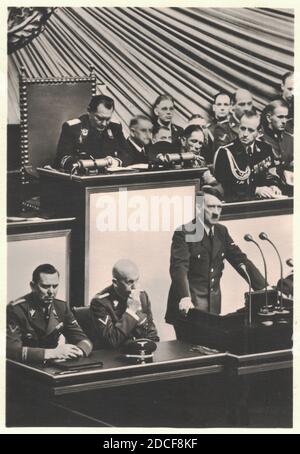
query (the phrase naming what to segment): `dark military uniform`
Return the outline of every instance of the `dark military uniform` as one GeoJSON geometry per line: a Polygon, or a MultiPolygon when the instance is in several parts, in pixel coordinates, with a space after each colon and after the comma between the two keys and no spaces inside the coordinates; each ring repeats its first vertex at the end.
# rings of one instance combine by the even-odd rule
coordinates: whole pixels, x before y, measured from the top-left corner
{"type": "MultiPolygon", "coordinates": [[[[181,127],[172,123],[171,124],[169,129],[171,130],[171,135],[172,143],[176,145],[176,147],[181,147],[181,138],[183,135],[184,129],[181,127]]],[[[156,118],[153,122],[153,124],[154,130],[165,125],[160,124],[156,118]]]]}
{"type": "Polygon", "coordinates": [[[140,152],[137,147],[133,144],[129,137],[126,141],[126,146],[124,150],[122,162],[124,167],[125,166],[142,163],[147,163],[149,162],[148,155],[147,150],[148,152],[148,147],[143,147],[140,152]]]}
{"type": "MultiPolygon", "coordinates": [[[[214,225],[214,231],[212,243],[205,231],[202,240],[193,242],[187,240],[187,234],[191,235],[192,229],[192,224],[188,224],[183,226],[182,230],[176,230],[173,236],[171,250],[170,273],[172,281],[169,293],[166,317],[167,323],[175,324],[179,314],[179,303],[182,298],[186,297],[190,297],[195,307],[212,313],[219,314],[221,307],[221,298],[220,281],[224,266],[224,258],[239,272],[242,277],[246,278],[245,274],[239,266],[244,263],[251,279],[252,288],[256,290],[264,288],[265,280],[259,271],[234,242],[230,236],[226,227],[220,224],[214,225]]],[[[199,232],[201,225],[198,224],[199,232]]]]}
{"type": "Polygon", "coordinates": [[[282,132],[275,132],[269,128],[264,128],[264,132],[260,139],[271,146],[273,151],[274,158],[274,162],[276,167],[276,172],[280,179],[280,186],[279,186],[283,193],[289,195],[289,196],[293,195],[293,184],[291,184],[291,176],[294,169],[294,164],[293,147],[294,143],[293,136],[286,131],[282,132]]]}
{"type": "Polygon", "coordinates": [[[67,160],[70,156],[76,160],[91,156],[95,158],[104,158],[108,155],[122,160],[123,155],[123,151],[126,146],[126,140],[123,134],[121,124],[110,122],[107,127],[102,133],[92,126],[88,114],[84,114],[78,118],[68,121],[63,124],[61,134],[57,148],[57,153],[54,165],[55,168],[64,168],[67,160]]]}
{"type": "Polygon", "coordinates": [[[226,138],[227,141],[228,136],[232,137],[232,141],[235,136],[233,136],[229,127],[229,118],[219,121],[214,117],[206,126],[203,130],[205,137],[205,144],[202,151],[202,154],[205,158],[208,164],[213,164],[214,155],[216,150],[223,142],[218,145],[220,141],[220,137],[222,138],[226,138]],[[217,137],[217,142],[215,142],[215,137],[217,137]],[[217,135],[216,132],[216,127],[217,129],[217,135]]]}
{"type": "Polygon", "coordinates": [[[87,357],[91,353],[93,346],[91,342],[84,333],[75,319],[67,303],[63,301],[56,299],[50,304],[46,313],[46,305],[42,305],[33,292],[19,299],[8,304],[7,309],[7,354],[8,358],[24,362],[36,362],[44,360],[45,353],[45,349],[53,349],[57,347],[60,335],[64,336],[67,342],[75,345],[81,349],[87,357]]]}
{"type": "Polygon", "coordinates": [[[127,308],[127,300],[120,297],[116,292],[113,285],[111,285],[100,292],[92,299],[90,307],[93,324],[99,340],[98,346],[99,348],[104,346],[116,348],[127,341],[140,338],[147,338],[155,341],[159,341],[156,328],[153,319],[151,309],[151,304],[148,296],[145,291],[140,291],[140,298],[142,310],[135,314],[127,308]]]}
{"type": "Polygon", "coordinates": [[[293,135],[285,131],[281,133],[273,131],[269,128],[264,128],[263,134],[260,139],[271,146],[273,151],[274,156],[274,160],[276,165],[281,164],[285,168],[290,169],[293,165],[294,156],[293,155],[293,135]]]}
{"type": "Polygon", "coordinates": [[[276,173],[272,173],[271,169],[275,170],[275,165],[271,146],[261,141],[256,140],[250,147],[250,152],[246,152],[245,148],[237,137],[235,141],[225,146],[220,147],[215,154],[214,169],[214,174],[217,180],[222,184],[225,194],[225,200],[236,200],[253,198],[257,187],[274,185],[279,186],[280,180],[276,173]]]}
{"type": "Polygon", "coordinates": [[[240,122],[238,120],[234,115],[230,114],[229,118],[221,122],[217,122],[214,128],[214,151],[216,151],[219,147],[227,144],[235,140],[238,136],[240,122]]]}

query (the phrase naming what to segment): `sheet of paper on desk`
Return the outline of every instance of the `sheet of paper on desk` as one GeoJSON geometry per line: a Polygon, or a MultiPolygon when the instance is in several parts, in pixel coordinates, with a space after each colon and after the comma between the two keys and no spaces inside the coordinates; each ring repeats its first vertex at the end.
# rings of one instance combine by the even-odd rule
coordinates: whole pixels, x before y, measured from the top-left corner
{"type": "Polygon", "coordinates": [[[143,170],[147,170],[149,166],[148,167],[148,163],[136,163],[138,164],[134,164],[126,167],[125,169],[129,169],[136,170],[134,169],[143,170]]]}
{"type": "Polygon", "coordinates": [[[14,217],[7,217],[7,222],[38,222],[47,221],[47,219],[38,217],[32,217],[26,218],[20,217],[16,217],[12,216],[14,217]]]}
{"type": "Polygon", "coordinates": [[[138,169],[128,167],[110,167],[112,168],[107,168],[106,171],[108,173],[126,173],[133,172],[138,169]]]}

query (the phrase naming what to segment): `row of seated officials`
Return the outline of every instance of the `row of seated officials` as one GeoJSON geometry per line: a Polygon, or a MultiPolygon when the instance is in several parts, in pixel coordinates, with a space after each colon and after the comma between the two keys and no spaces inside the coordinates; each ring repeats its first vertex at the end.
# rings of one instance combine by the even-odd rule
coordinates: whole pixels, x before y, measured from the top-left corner
{"type": "Polygon", "coordinates": [[[282,76],[281,93],[260,112],[255,108],[252,95],[248,90],[239,88],[232,94],[220,92],[215,95],[213,104],[211,121],[207,121],[199,114],[193,115],[184,129],[172,122],[175,111],[175,101],[169,94],[162,94],[155,101],[152,110],[152,117],[141,115],[132,118],[129,125],[130,133],[128,139],[124,137],[121,124],[110,121],[115,107],[113,98],[103,95],[93,96],[88,107],[88,112],[63,124],[53,168],[71,173],[75,163],[82,159],[98,160],[110,157],[111,165],[125,167],[150,163],[163,163],[166,155],[180,158],[184,166],[209,167],[202,177],[202,184],[220,184],[225,192],[225,200],[231,201],[258,198],[276,198],[293,195],[293,183],[294,77],[292,72],[288,72],[282,76]]]}
{"type": "MultiPolygon", "coordinates": [[[[139,270],[136,264],[128,259],[119,259],[112,268],[112,284],[98,292],[92,299],[89,308],[83,308],[84,318],[77,309],[74,314],[67,303],[56,298],[59,285],[59,271],[51,264],[40,264],[33,272],[30,284],[31,292],[7,304],[7,358],[26,363],[44,363],[45,365],[54,360],[66,360],[90,355],[93,349],[125,349],[136,339],[150,340],[152,344],[159,341],[159,337],[152,314],[150,299],[146,291],[139,289],[139,270]]],[[[218,223],[221,208],[221,202],[212,186],[205,194],[205,203],[204,236],[202,241],[189,243],[186,239],[184,230],[175,231],[172,242],[170,268],[172,282],[170,288],[165,319],[167,323],[173,325],[178,339],[185,339],[182,335],[182,317],[186,317],[190,310],[196,308],[203,311],[219,314],[221,306],[221,296],[220,283],[225,259],[234,267],[241,277],[245,278],[243,267],[247,270],[253,290],[263,289],[265,284],[264,278],[256,267],[241,250],[231,237],[226,227],[218,223]]],[[[286,297],[293,298],[293,273],[276,286],[286,297]]]]}

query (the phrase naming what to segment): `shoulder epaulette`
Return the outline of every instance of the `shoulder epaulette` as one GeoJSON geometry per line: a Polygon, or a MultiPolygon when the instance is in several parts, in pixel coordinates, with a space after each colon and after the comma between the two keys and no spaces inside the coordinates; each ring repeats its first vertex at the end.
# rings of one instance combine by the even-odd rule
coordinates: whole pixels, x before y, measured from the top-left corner
{"type": "Polygon", "coordinates": [[[27,301],[26,300],[24,297],[20,297],[22,298],[19,298],[16,300],[10,302],[11,305],[14,306],[27,301]]]}
{"type": "Polygon", "coordinates": [[[110,294],[108,291],[107,293],[103,293],[103,294],[100,293],[96,294],[95,298],[100,299],[106,298],[106,297],[110,296],[110,294]]]}
{"type": "Polygon", "coordinates": [[[285,131],[285,134],[291,136],[293,138],[294,138],[294,134],[291,133],[287,131],[285,131]]]}
{"type": "Polygon", "coordinates": [[[74,118],[76,119],[69,120],[66,122],[69,126],[73,126],[74,125],[82,123],[80,122],[82,121],[78,118],[74,118]]]}

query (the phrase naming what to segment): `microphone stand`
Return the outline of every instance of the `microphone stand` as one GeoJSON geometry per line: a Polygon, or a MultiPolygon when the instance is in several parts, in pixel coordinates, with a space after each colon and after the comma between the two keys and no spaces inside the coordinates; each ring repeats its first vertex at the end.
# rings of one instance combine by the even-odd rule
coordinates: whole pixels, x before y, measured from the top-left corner
{"type": "Polygon", "coordinates": [[[251,240],[247,240],[253,242],[258,248],[261,254],[263,261],[264,266],[265,284],[265,304],[261,312],[266,315],[268,315],[269,311],[268,306],[268,300],[267,281],[267,270],[266,261],[262,250],[259,244],[251,237],[251,240]]]}
{"type": "Polygon", "coordinates": [[[281,257],[278,250],[276,246],[269,238],[266,233],[262,232],[259,234],[259,238],[263,240],[267,241],[271,244],[275,251],[278,257],[280,265],[280,291],[279,308],[277,307],[276,309],[280,312],[282,313],[286,311],[284,310],[283,305],[283,266],[281,257]]]}
{"type": "Polygon", "coordinates": [[[267,241],[272,245],[275,250],[279,260],[280,264],[280,302],[279,309],[281,313],[283,309],[283,267],[281,258],[278,250],[274,243],[267,237],[266,240],[267,241]]]}

